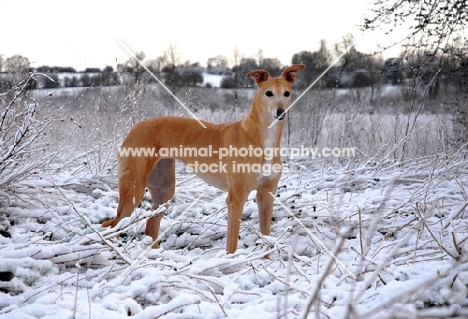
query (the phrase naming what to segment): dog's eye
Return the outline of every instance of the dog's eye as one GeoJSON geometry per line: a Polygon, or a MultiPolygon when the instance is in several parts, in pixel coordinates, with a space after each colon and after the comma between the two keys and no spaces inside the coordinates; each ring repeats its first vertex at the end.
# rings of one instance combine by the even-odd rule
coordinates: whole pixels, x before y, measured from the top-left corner
{"type": "Polygon", "coordinates": [[[271,91],[266,91],[265,94],[268,98],[269,97],[273,96],[273,92],[271,91]]]}
{"type": "Polygon", "coordinates": [[[285,97],[289,97],[290,96],[290,92],[289,91],[285,91],[284,94],[285,97]]]}

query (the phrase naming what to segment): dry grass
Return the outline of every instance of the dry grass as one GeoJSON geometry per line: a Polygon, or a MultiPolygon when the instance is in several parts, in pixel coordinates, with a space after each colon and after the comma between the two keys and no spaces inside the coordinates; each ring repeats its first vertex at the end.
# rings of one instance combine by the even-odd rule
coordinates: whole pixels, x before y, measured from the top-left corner
{"type": "MultiPolygon", "coordinates": [[[[395,161],[407,158],[423,158],[440,152],[450,155],[458,151],[460,145],[453,145],[453,117],[445,112],[434,113],[422,111],[409,113],[404,111],[407,107],[402,100],[397,105],[394,99],[399,98],[394,91],[380,98],[374,105],[370,105],[365,90],[361,93],[356,90],[334,92],[317,90],[310,92],[290,111],[288,124],[284,131],[283,145],[292,147],[302,145],[312,147],[356,147],[357,160],[361,161],[386,159],[395,161]],[[410,130],[406,128],[414,122],[410,130]]],[[[55,123],[54,130],[58,133],[50,135],[51,144],[55,144],[72,129],[76,131],[69,144],[84,151],[97,150],[100,155],[94,159],[93,171],[103,169],[108,165],[107,161],[115,156],[115,151],[123,137],[134,123],[153,116],[166,115],[189,116],[184,109],[154,85],[146,85],[141,87],[99,88],[75,90],[74,93],[53,95],[48,102],[58,107],[65,107],[62,117],[63,122],[55,123]]],[[[218,123],[238,120],[243,118],[247,112],[253,90],[243,90],[239,95],[239,107],[233,107],[233,91],[209,88],[184,89],[179,92],[182,101],[201,119],[218,123]]]]}
{"type": "MultiPolygon", "coordinates": [[[[271,238],[259,235],[253,200],[248,200],[241,228],[241,247],[235,256],[224,254],[226,221],[224,199],[219,192],[190,176],[179,174],[174,209],[163,221],[162,230],[168,230],[158,252],[151,251],[129,271],[127,267],[147,249],[148,242],[140,237],[146,220],[151,214],[149,198],[145,198],[131,220],[124,220],[117,228],[103,231],[99,227],[101,221],[115,212],[117,197],[115,181],[116,149],[132,125],[140,120],[159,115],[187,115],[185,111],[153,86],[100,88],[69,91],[40,91],[23,93],[25,103],[31,98],[57,113],[52,122],[34,124],[45,133],[40,143],[47,160],[40,165],[41,176],[19,175],[10,209],[3,207],[18,237],[0,248],[3,264],[13,268],[19,255],[27,256],[15,275],[16,287],[0,286],[20,296],[10,302],[15,307],[0,309],[0,314],[22,310],[20,304],[31,305],[40,295],[56,295],[51,303],[71,310],[71,315],[90,314],[96,305],[113,304],[115,296],[125,300],[126,313],[133,314],[148,310],[154,318],[182,310],[200,317],[215,307],[224,317],[254,305],[253,300],[259,300],[262,310],[276,306],[278,317],[306,317],[312,313],[318,317],[367,318],[380,314],[382,318],[438,315],[428,307],[436,307],[440,318],[467,311],[451,307],[467,301],[453,299],[463,294],[468,278],[466,222],[462,217],[468,205],[466,145],[454,145],[451,114],[408,111],[404,101],[395,102],[394,96],[380,93],[380,100],[371,105],[365,91],[311,91],[292,111],[284,131],[284,146],[354,147],[358,150],[354,159],[333,158],[290,160],[291,171],[282,178],[275,207],[271,238]],[[191,211],[187,219],[175,218],[194,201],[202,187],[204,195],[191,211]],[[88,305],[79,305],[79,294],[87,294],[88,305]],[[336,263],[330,252],[342,259],[342,264],[336,263]],[[424,268],[427,262],[435,267],[431,272],[424,268]],[[268,252],[271,262],[261,259],[268,252]],[[33,285],[43,279],[47,284],[33,285]]],[[[202,120],[224,122],[241,119],[246,113],[252,90],[243,91],[235,108],[231,91],[198,89],[181,93],[184,101],[202,120]]],[[[37,148],[16,158],[19,167],[35,157],[41,160],[37,148]]]]}

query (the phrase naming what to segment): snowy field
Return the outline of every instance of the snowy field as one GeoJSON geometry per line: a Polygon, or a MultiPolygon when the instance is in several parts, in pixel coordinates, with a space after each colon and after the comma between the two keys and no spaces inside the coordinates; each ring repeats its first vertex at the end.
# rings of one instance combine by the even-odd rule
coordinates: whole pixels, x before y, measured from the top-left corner
{"type": "MultiPolygon", "coordinates": [[[[101,229],[101,222],[115,215],[118,199],[115,166],[115,151],[128,127],[108,137],[103,131],[115,118],[109,115],[93,113],[93,128],[82,134],[75,118],[59,127],[51,123],[55,135],[35,139],[39,146],[15,159],[23,165],[12,166],[0,178],[0,213],[0,318],[265,318],[468,318],[468,165],[466,144],[461,150],[449,152],[435,145],[440,151],[417,157],[400,157],[400,161],[384,155],[340,161],[305,158],[287,160],[291,172],[282,175],[275,202],[271,236],[265,237],[259,233],[254,191],[245,204],[237,253],[226,255],[226,194],[185,172],[184,167],[178,163],[176,195],[172,207],[163,220],[161,249],[148,250],[151,239],[143,235],[145,220],[152,215],[150,199],[147,195],[131,218],[123,220],[116,229],[101,229]],[[5,182],[14,172],[18,174],[30,168],[29,173],[5,182]],[[270,260],[262,259],[268,252],[270,260]]],[[[393,153],[384,140],[376,148],[387,154],[393,153]]],[[[7,139],[1,134],[3,156],[7,139]]],[[[36,117],[41,119],[46,109],[42,108],[36,117]]],[[[302,137],[293,135],[292,140],[300,141],[302,137]]],[[[383,135],[391,141],[396,137],[383,135]]]]}

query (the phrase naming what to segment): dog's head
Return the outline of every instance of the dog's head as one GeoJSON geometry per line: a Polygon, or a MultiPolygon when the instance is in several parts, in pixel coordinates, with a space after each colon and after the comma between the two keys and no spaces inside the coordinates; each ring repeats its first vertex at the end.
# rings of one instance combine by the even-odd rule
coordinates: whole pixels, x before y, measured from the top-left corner
{"type": "Polygon", "coordinates": [[[306,65],[300,64],[295,64],[285,69],[280,77],[276,78],[271,77],[267,71],[260,69],[252,71],[247,74],[247,78],[254,78],[259,89],[255,96],[261,100],[261,104],[269,114],[279,120],[283,120],[285,115],[285,111],[290,104],[291,100],[292,87],[296,79],[297,72],[304,69],[306,65]]]}

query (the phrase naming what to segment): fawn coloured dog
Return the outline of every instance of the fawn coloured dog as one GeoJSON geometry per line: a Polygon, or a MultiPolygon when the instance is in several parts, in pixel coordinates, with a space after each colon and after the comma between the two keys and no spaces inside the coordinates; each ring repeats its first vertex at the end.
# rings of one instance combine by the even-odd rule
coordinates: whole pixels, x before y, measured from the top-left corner
{"type": "MultiPolygon", "coordinates": [[[[301,63],[285,69],[280,77],[273,79],[266,70],[255,70],[248,73],[246,77],[255,79],[258,88],[247,116],[241,121],[223,124],[215,124],[203,121],[205,129],[194,119],[171,116],[162,116],[140,122],[132,128],[123,142],[122,148],[153,148],[157,150],[170,147],[203,148],[211,146],[213,150],[224,148],[280,148],[285,110],[290,104],[292,88],[297,72],[306,68],[301,63]],[[270,129],[269,127],[276,119],[278,121],[270,129]]],[[[224,167],[217,171],[194,172],[211,185],[228,192],[226,201],[228,210],[227,253],[236,252],[243,208],[249,194],[253,190],[257,191],[256,197],[261,234],[269,235],[274,199],[270,193],[275,194],[282,170],[269,173],[238,172],[234,168],[234,164],[249,165],[261,165],[269,164],[282,166],[279,153],[268,159],[263,156],[243,156],[229,154],[223,159],[224,167]]],[[[179,154],[170,158],[156,156],[118,156],[118,175],[119,201],[116,217],[102,223],[103,227],[115,227],[122,218],[130,216],[142,198],[147,187],[151,195],[153,210],[172,199],[175,193],[175,159],[179,160],[188,165],[203,163],[208,165],[221,163],[218,156],[186,156],[179,154]]],[[[147,220],[145,234],[157,240],[163,212],[147,220]]],[[[156,242],[154,248],[160,247],[156,242]]]]}

